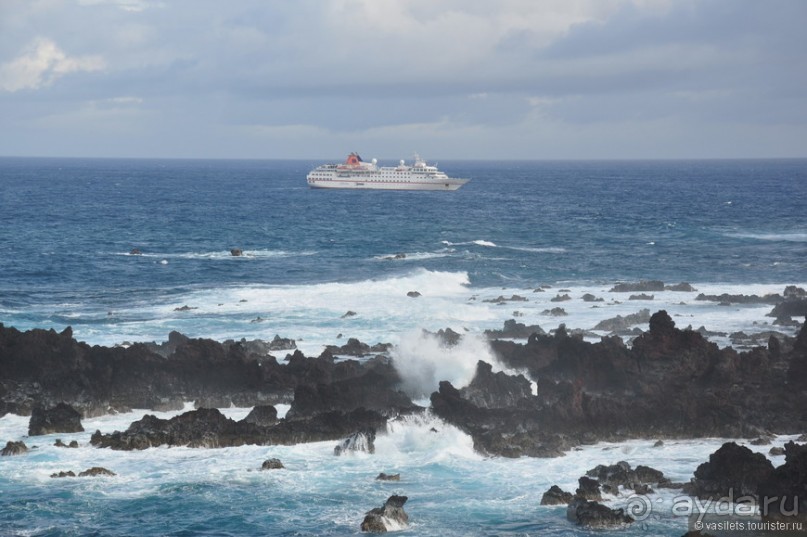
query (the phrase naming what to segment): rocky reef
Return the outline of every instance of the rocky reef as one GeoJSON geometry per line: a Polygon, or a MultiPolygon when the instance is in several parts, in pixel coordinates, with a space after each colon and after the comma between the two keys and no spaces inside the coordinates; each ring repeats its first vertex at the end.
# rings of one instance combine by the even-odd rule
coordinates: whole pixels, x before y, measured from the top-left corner
{"type": "Polygon", "coordinates": [[[140,450],[162,445],[171,446],[185,446],[201,448],[215,448],[248,445],[291,445],[301,443],[344,439],[358,431],[375,436],[376,430],[385,430],[387,419],[374,411],[359,409],[348,412],[323,412],[308,418],[281,420],[272,425],[262,425],[244,420],[236,421],[226,417],[215,409],[197,409],[166,420],[150,415],[132,423],[127,430],[105,434],[98,431],[91,436],[92,446],[117,450],[140,450]]]}
{"type": "Polygon", "coordinates": [[[367,512],[365,517],[361,525],[361,532],[382,533],[387,531],[404,529],[408,525],[409,515],[404,511],[403,506],[408,499],[406,496],[393,495],[388,498],[382,507],[378,508],[374,508],[367,512]]]}
{"type": "Polygon", "coordinates": [[[618,337],[605,337],[593,344],[559,329],[554,335],[532,334],[525,344],[502,340],[490,342],[500,364],[526,373],[537,382],[537,396],[528,391],[526,378],[498,373],[494,374],[488,364],[480,364],[469,386],[459,389],[444,381],[430,397],[434,413],[470,434],[478,451],[507,457],[559,455],[574,446],[601,440],[620,440],[633,437],[658,438],[689,438],[706,436],[755,437],[767,432],[794,433],[807,429],[807,420],[801,410],[807,402],[807,329],[803,328],[792,345],[772,337],[767,347],[757,347],[745,352],[719,348],[696,331],[678,329],[664,310],[650,316],[649,331],[637,337],[629,349],[618,337]]]}
{"type": "MultiPolygon", "coordinates": [[[[397,385],[401,381],[390,359],[382,356],[362,362],[351,360],[337,360],[327,351],[318,357],[308,357],[297,351],[280,360],[267,352],[273,346],[257,342],[229,341],[222,343],[207,339],[192,339],[176,332],[170,334],[167,342],[159,345],[138,343],[125,347],[91,346],[75,340],[69,327],[60,333],[50,330],[35,329],[23,332],[0,324],[0,415],[11,413],[30,415],[36,407],[52,409],[60,403],[68,404],[86,418],[111,412],[142,408],[158,411],[182,409],[184,401],[197,401],[197,407],[257,406],[292,402],[299,391],[292,414],[308,415],[325,410],[348,410],[361,407],[384,408],[389,405],[406,409],[413,406],[408,398],[395,390],[386,394],[387,388],[397,385]]],[[[356,342],[352,346],[363,349],[366,345],[356,342]]]]}
{"type": "MultiPolygon", "coordinates": [[[[679,329],[663,309],[649,317],[649,330],[635,338],[629,348],[620,337],[607,336],[592,344],[560,327],[551,334],[535,331],[523,343],[495,338],[488,342],[499,365],[524,374],[494,373],[492,364],[479,360],[474,378],[464,387],[441,381],[430,399],[433,413],[471,435],[478,452],[508,457],[560,455],[575,446],[599,441],[631,438],[756,437],[768,434],[807,431],[807,418],[800,409],[807,407],[807,328],[790,341],[771,336],[766,346],[742,352],[712,344],[698,330],[679,329]]],[[[73,430],[66,423],[79,414],[88,417],[117,409],[144,408],[158,410],[181,409],[184,401],[196,400],[198,411],[165,421],[148,415],[125,431],[92,436],[95,445],[131,450],[159,444],[209,446],[342,440],[360,431],[382,431],[388,417],[423,411],[402,390],[397,365],[384,353],[360,360],[338,359],[327,349],[318,357],[307,357],[297,350],[280,360],[267,352],[268,346],[242,341],[217,342],[205,339],[191,339],[173,331],[165,344],[135,344],[125,348],[92,346],[75,341],[69,328],[60,333],[50,330],[20,331],[0,325],[0,412],[33,413],[31,434],[73,430]],[[232,405],[256,407],[243,422],[235,422],[206,408],[232,405]],[[273,404],[291,403],[285,419],[278,419],[273,404]],[[71,419],[62,403],[69,404],[77,412],[71,419]]],[[[374,348],[352,339],[347,346],[333,351],[367,351],[374,348]]],[[[511,323],[501,334],[530,329],[511,323]]],[[[455,344],[462,336],[452,332],[444,344],[455,344]]]]}

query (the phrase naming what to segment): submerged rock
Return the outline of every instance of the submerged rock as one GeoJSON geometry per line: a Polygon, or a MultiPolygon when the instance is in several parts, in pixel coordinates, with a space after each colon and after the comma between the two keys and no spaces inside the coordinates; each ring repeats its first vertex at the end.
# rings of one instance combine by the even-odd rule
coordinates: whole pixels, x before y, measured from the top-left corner
{"type": "Polygon", "coordinates": [[[85,477],[108,476],[116,476],[117,474],[105,468],[101,467],[93,467],[79,473],[77,477],[85,477]]]}
{"type": "Polygon", "coordinates": [[[366,532],[379,533],[403,529],[408,525],[409,515],[404,511],[403,506],[409,498],[405,496],[394,495],[389,497],[383,506],[379,508],[375,508],[368,511],[361,525],[361,531],[366,532]]]}
{"type": "Polygon", "coordinates": [[[376,478],[376,480],[385,481],[400,481],[400,473],[396,474],[387,474],[383,472],[381,472],[376,478]]]}
{"type": "Polygon", "coordinates": [[[72,471],[59,471],[61,472],[51,474],[49,478],[59,478],[76,477],[76,474],[72,471]]]}

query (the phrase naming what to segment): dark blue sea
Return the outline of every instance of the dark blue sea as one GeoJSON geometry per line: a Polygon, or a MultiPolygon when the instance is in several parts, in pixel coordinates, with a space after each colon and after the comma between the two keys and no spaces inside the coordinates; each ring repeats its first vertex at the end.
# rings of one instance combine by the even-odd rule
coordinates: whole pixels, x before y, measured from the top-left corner
{"type": "MultiPolygon", "coordinates": [[[[77,340],[106,345],[165,340],[171,330],[219,340],[289,337],[309,356],[348,337],[396,344],[395,360],[425,398],[444,379],[459,385],[471,379],[477,359],[493,359],[479,334],[512,318],[550,330],[561,325],[589,330],[600,320],[646,309],[668,309],[677,324],[725,332],[770,330],[769,305],[725,305],[694,300],[698,293],[780,294],[786,285],[807,286],[807,160],[604,161],[600,162],[442,161],[437,164],[450,175],[471,179],[457,192],[324,191],[307,188],[305,173],[324,161],[56,159],[0,158],[0,323],[22,329],[72,327],[77,340]],[[615,283],[643,280],[692,283],[696,292],[661,291],[637,300],[611,290],[615,283]],[[448,327],[468,335],[467,343],[449,352],[422,334],[448,327]],[[595,305],[580,299],[587,292],[604,299],[595,305]],[[495,301],[517,295],[527,300],[495,301]]],[[[721,441],[674,442],[659,452],[643,441],[593,446],[558,459],[487,460],[474,452],[468,436],[430,418],[398,423],[376,444],[376,454],[335,459],[330,443],[288,447],[250,447],[224,450],[154,449],[132,454],[89,448],[91,431],[121,429],[143,414],[122,415],[85,420],[86,433],[60,436],[81,442],[80,450],[56,450],[51,438],[35,439],[41,447],[25,458],[0,458],[0,535],[354,535],[365,512],[394,492],[410,496],[407,535],[587,535],[568,524],[561,509],[538,506],[542,493],[554,483],[573,491],[578,476],[599,463],[650,464],[683,482],[721,441]],[[51,480],[50,473],[98,465],[113,469],[119,476],[94,480],[51,480]],[[288,473],[252,471],[272,455],[283,459],[288,473]],[[400,471],[407,477],[397,485],[379,485],[372,480],[380,472],[400,471]],[[444,434],[426,434],[434,426],[444,434]]],[[[659,507],[623,534],[679,536],[687,523],[671,514],[672,493],[658,498],[659,507]]],[[[0,417],[0,442],[25,437],[25,417],[0,417]]],[[[236,417],[250,409],[228,409],[236,417]]]]}

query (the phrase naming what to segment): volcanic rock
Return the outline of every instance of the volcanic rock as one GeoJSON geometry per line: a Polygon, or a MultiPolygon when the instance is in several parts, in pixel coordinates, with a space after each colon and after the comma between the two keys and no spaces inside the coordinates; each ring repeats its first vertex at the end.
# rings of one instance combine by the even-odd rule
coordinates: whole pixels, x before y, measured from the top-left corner
{"type": "Polygon", "coordinates": [[[272,458],[267,460],[262,463],[261,470],[285,469],[285,467],[279,459],[275,458],[272,458]]]}
{"type": "Polygon", "coordinates": [[[243,420],[244,422],[262,426],[270,426],[278,422],[277,413],[277,409],[271,405],[260,405],[254,407],[250,412],[243,420]]]}
{"type": "Polygon", "coordinates": [[[375,508],[367,512],[364,520],[361,525],[361,531],[368,532],[378,533],[402,529],[408,525],[409,515],[404,511],[403,506],[408,499],[406,496],[400,496],[394,495],[389,497],[383,506],[379,508],[375,508]]]}
{"type": "Polygon", "coordinates": [[[28,449],[25,443],[21,441],[9,441],[4,448],[0,452],[0,456],[12,456],[21,455],[28,452],[28,449]]]}
{"type": "Polygon", "coordinates": [[[556,485],[553,486],[543,494],[540,505],[568,505],[574,500],[574,496],[571,493],[564,491],[556,485]]]}
{"type": "Polygon", "coordinates": [[[530,382],[522,375],[512,376],[503,372],[493,373],[491,365],[481,360],[477,363],[476,372],[470,384],[460,390],[461,397],[479,408],[505,408],[518,406],[522,400],[532,397],[530,382]]]}
{"type": "Polygon", "coordinates": [[[748,497],[757,498],[760,484],[771,479],[774,468],[771,462],[763,455],[733,442],[723,444],[717,451],[710,455],[709,461],[698,466],[691,482],[685,490],[689,493],[702,499],[709,499],[732,498],[736,500],[742,497],[748,497]]]}
{"type": "Polygon", "coordinates": [[[686,282],[682,282],[678,284],[669,285],[665,285],[664,289],[667,291],[682,292],[696,292],[697,290],[690,284],[686,282]]]}
{"type": "Polygon", "coordinates": [[[105,468],[101,467],[93,467],[79,473],[77,477],[85,477],[108,476],[115,476],[115,473],[105,468]]]}
{"type": "Polygon", "coordinates": [[[282,420],[273,426],[264,427],[243,421],[237,422],[225,417],[217,409],[197,409],[166,420],[160,419],[152,415],[146,415],[140,420],[133,422],[126,431],[102,434],[99,430],[91,436],[92,446],[117,450],[139,450],[162,445],[214,448],[247,445],[291,445],[299,443],[342,439],[356,430],[385,430],[387,419],[375,412],[359,408],[350,412],[326,412],[306,419],[282,420]]]}
{"type": "Polygon", "coordinates": [[[382,481],[400,481],[400,473],[396,474],[387,474],[383,472],[382,472],[374,479],[382,481]]]}
{"type": "Polygon", "coordinates": [[[390,348],[392,344],[384,343],[379,343],[372,346],[362,342],[355,338],[349,338],[347,343],[342,346],[327,345],[326,348],[330,353],[334,355],[365,356],[369,354],[387,352],[390,348]]]}
{"type": "Polygon", "coordinates": [[[630,314],[623,317],[619,315],[613,318],[601,321],[594,326],[593,330],[599,330],[613,332],[618,332],[626,330],[632,326],[648,323],[650,319],[650,309],[643,309],[635,314],[630,314]]]}
{"type": "Polygon", "coordinates": [[[61,478],[72,477],[76,477],[76,474],[72,471],[59,471],[61,472],[51,474],[49,478],[61,478]]]}
{"type": "Polygon", "coordinates": [[[587,500],[593,500],[598,501],[602,500],[600,485],[598,481],[585,476],[578,478],[579,486],[575,493],[575,498],[581,498],[587,500]]]}
{"type": "Polygon", "coordinates": [[[645,292],[664,291],[664,283],[656,280],[652,280],[650,281],[642,281],[635,283],[617,283],[609,292],[645,292]]]}
{"type": "Polygon", "coordinates": [[[652,484],[657,484],[666,481],[662,472],[647,466],[640,465],[634,470],[629,463],[622,461],[612,465],[600,465],[586,472],[586,475],[596,479],[603,488],[607,487],[611,490],[617,491],[619,487],[636,491],[638,493],[637,488],[652,484]]]}
{"type": "Polygon", "coordinates": [[[66,433],[83,432],[84,429],[81,424],[81,414],[76,410],[70,406],[64,403],[60,403],[54,407],[47,409],[38,406],[33,408],[29,423],[28,436],[34,436],[45,435],[55,433],[66,433]]]}
{"type": "Polygon", "coordinates": [[[590,501],[580,498],[575,498],[569,505],[567,509],[567,519],[583,527],[595,529],[607,529],[624,527],[634,522],[633,518],[625,514],[623,509],[611,509],[601,504],[594,501],[590,501]]]}
{"type": "Polygon", "coordinates": [[[758,488],[760,509],[763,520],[774,521],[807,523],[807,445],[788,442],[784,447],[785,463],[774,470],[767,479],[761,481],[758,488]]]}
{"type": "Polygon", "coordinates": [[[350,452],[363,452],[371,454],[375,453],[375,448],[374,443],[376,435],[375,429],[369,428],[353,433],[334,448],[334,455],[338,456],[350,452]]]}
{"type": "Polygon", "coordinates": [[[538,325],[532,325],[528,326],[523,323],[519,323],[513,319],[504,321],[503,329],[499,330],[485,330],[486,336],[490,338],[500,338],[525,339],[529,337],[533,334],[545,335],[545,331],[538,325]]]}

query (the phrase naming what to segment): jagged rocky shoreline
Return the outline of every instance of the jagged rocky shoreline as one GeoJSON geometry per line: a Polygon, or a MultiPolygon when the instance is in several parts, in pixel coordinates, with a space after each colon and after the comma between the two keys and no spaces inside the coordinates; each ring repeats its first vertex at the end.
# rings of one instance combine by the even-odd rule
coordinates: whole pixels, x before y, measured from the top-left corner
{"type": "MultiPolygon", "coordinates": [[[[637,335],[628,347],[617,334],[592,342],[562,326],[549,335],[538,327],[507,321],[502,330],[488,330],[489,344],[498,365],[479,361],[474,378],[467,386],[454,386],[445,380],[432,388],[431,412],[469,434],[479,452],[502,456],[556,456],[577,445],[630,438],[753,437],[770,433],[800,433],[807,429],[807,418],[801,410],[807,402],[807,332],[803,326],[795,339],[769,334],[766,344],[743,351],[716,346],[698,330],[680,329],[663,309],[649,316],[649,330],[637,335]],[[493,373],[493,364],[510,372],[493,373]]],[[[195,340],[172,331],[167,342],[114,347],[92,346],[75,340],[69,327],[60,333],[37,329],[24,332],[0,324],[0,413],[27,414],[66,403],[84,418],[138,407],[158,411],[182,409],[186,401],[194,401],[196,408],[266,407],[283,402],[291,407],[280,423],[253,423],[249,425],[274,429],[274,433],[243,432],[253,442],[300,442],[320,440],[323,414],[336,422],[358,410],[365,411],[366,424],[350,421],[358,429],[374,429],[388,417],[424,411],[403,390],[399,369],[408,367],[390,358],[388,345],[370,346],[353,339],[341,347],[328,346],[319,357],[307,357],[297,350],[278,360],[276,349],[294,349],[294,342],[276,337],[273,342],[195,340]],[[294,422],[295,434],[278,432],[294,422]],[[313,424],[310,437],[304,433],[305,423],[313,424]]],[[[803,289],[788,287],[784,294],[757,298],[791,314],[801,312],[807,302],[803,289]]],[[[457,344],[463,336],[448,329],[436,334],[447,348],[457,344]]],[[[620,284],[625,292],[657,289],[659,282],[640,282],[634,285],[620,284]]],[[[734,300],[724,296],[703,299],[734,300]]],[[[610,324],[619,329],[619,318],[610,324]]]]}
{"type": "MultiPolygon", "coordinates": [[[[173,331],[166,343],[111,347],[91,346],[73,339],[71,329],[20,331],[0,324],[0,413],[31,414],[29,436],[82,430],[81,418],[131,409],[180,410],[186,401],[194,401],[196,409],[165,420],[148,414],[122,431],[95,431],[90,441],[94,447],[133,451],[161,445],[205,448],[335,441],[335,455],[354,449],[372,452],[376,435],[385,433],[388,420],[402,415],[429,412],[469,434],[478,453],[507,457],[556,457],[579,445],[636,438],[744,437],[764,439],[774,434],[795,434],[807,431],[807,329],[804,324],[794,339],[770,334],[766,344],[743,351],[716,346],[699,330],[678,328],[665,310],[646,314],[650,330],[636,334],[629,347],[617,334],[590,343],[581,333],[560,327],[552,333],[513,321],[487,333],[496,364],[479,360],[473,380],[461,387],[442,380],[431,395],[429,409],[416,405],[402,389],[400,366],[388,355],[389,345],[370,346],[353,339],[341,347],[330,346],[318,357],[308,357],[296,350],[279,359],[271,353],[293,348],[293,342],[277,338],[271,343],[191,339],[173,331]],[[230,406],[255,407],[243,421],[231,420],[214,408],[230,406]],[[287,415],[279,418],[274,404],[289,404],[287,415]]],[[[652,494],[653,487],[684,487],[684,493],[700,498],[719,498],[738,490],[761,502],[770,497],[807,495],[807,450],[792,441],[783,448],[785,464],[775,469],[765,458],[732,443],[726,444],[696,471],[691,483],[674,485],[650,467],[631,468],[627,463],[590,470],[574,495],[554,487],[547,492],[548,502],[567,504],[569,520],[586,527],[613,527],[632,524],[631,514],[599,504],[605,494],[652,494]]],[[[392,497],[385,505],[369,512],[364,529],[375,532],[391,508],[405,525],[404,498],[392,497]]],[[[803,297],[768,299],[780,311],[799,314],[803,297]]],[[[448,329],[435,334],[447,348],[460,343],[463,336],[448,329]]],[[[23,442],[8,442],[2,455],[22,455],[28,450],[23,442]]],[[[775,521],[791,514],[773,512],[767,518],[775,521]]],[[[265,468],[282,468],[280,461],[273,461],[265,468]]],[[[612,321],[616,333],[620,328],[620,318],[612,321]]],[[[729,300],[733,297],[709,297],[705,300],[729,300]]]]}

